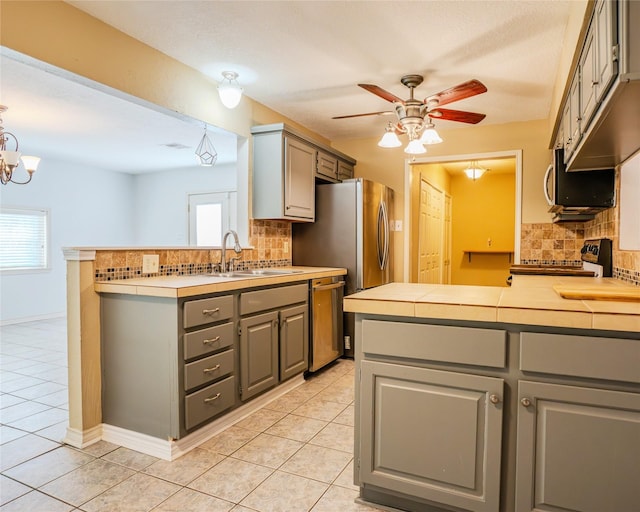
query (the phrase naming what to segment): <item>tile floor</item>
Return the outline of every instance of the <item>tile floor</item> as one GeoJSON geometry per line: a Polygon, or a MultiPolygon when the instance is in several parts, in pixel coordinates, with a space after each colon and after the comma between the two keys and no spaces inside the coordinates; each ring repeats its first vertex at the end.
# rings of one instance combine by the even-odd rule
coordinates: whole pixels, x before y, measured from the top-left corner
{"type": "Polygon", "coordinates": [[[81,450],[62,444],[68,417],[66,340],[66,319],[61,319],[0,326],[0,511],[50,512],[67,511],[103,512],[107,511],[206,512],[292,511],[339,512],[375,510],[354,502],[358,490],[352,483],[353,459],[353,360],[341,360],[310,378],[306,382],[172,463],[103,441],[81,450]]]}

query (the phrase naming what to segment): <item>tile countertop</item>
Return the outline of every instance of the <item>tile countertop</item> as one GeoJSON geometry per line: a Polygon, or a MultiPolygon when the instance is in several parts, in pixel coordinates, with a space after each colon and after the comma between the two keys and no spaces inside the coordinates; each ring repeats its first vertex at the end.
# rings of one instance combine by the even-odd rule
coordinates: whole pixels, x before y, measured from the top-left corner
{"type": "Polygon", "coordinates": [[[564,299],[553,289],[554,285],[575,285],[638,288],[612,278],[541,276],[519,276],[513,276],[513,283],[511,287],[394,283],[367,290],[345,297],[343,309],[347,312],[458,320],[497,322],[588,329],[598,329],[631,332],[640,332],[640,302],[634,302],[564,299]]]}
{"type": "Polygon", "coordinates": [[[231,277],[220,277],[203,274],[197,275],[178,275],[136,278],[132,279],[107,281],[97,281],[94,286],[95,291],[99,293],[112,293],[175,298],[179,298],[221,292],[232,291],[251,287],[292,283],[318,278],[345,275],[347,271],[342,268],[314,267],[283,267],[283,269],[302,270],[296,274],[231,277]]]}

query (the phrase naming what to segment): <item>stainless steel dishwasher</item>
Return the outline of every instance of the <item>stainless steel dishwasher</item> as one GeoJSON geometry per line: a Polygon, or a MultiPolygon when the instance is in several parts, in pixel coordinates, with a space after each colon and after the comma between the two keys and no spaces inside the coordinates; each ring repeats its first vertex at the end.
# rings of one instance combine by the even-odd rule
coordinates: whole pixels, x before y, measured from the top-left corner
{"type": "Polygon", "coordinates": [[[343,310],[342,305],[344,281],[339,277],[312,279],[310,292],[311,298],[311,339],[309,371],[314,372],[341,356],[344,352],[343,335],[343,310]]]}

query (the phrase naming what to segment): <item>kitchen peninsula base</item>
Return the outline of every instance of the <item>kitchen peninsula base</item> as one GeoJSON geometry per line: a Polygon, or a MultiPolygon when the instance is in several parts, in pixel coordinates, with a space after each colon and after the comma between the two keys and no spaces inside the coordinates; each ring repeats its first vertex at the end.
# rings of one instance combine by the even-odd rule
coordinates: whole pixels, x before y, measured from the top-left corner
{"type": "MultiPolygon", "coordinates": [[[[452,317],[460,306],[500,309],[502,291],[482,305],[478,290],[459,286],[459,304],[446,304],[435,288],[395,284],[345,298],[345,309],[356,313],[356,347],[355,480],[362,502],[393,509],[424,512],[463,511],[494,512],[572,511],[589,512],[632,512],[640,501],[640,346],[639,331],[620,331],[493,321],[447,318],[440,306],[452,306],[452,317]],[[428,317],[430,292],[434,306],[434,317],[428,317]],[[401,286],[412,298],[397,294],[401,286]]],[[[624,312],[635,312],[625,305],[624,312]]]]}

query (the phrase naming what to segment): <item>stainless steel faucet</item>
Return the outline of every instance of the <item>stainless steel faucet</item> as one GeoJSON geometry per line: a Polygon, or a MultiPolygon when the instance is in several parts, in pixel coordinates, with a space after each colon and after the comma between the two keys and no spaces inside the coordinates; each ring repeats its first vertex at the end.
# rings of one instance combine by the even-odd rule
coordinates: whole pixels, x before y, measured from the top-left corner
{"type": "Polygon", "coordinates": [[[227,268],[226,254],[227,240],[230,234],[233,236],[235,245],[234,246],[234,250],[236,254],[241,255],[242,249],[239,243],[239,239],[236,231],[230,230],[224,234],[222,243],[221,254],[221,262],[220,264],[221,268],[221,272],[226,272],[233,269],[227,268]]]}

